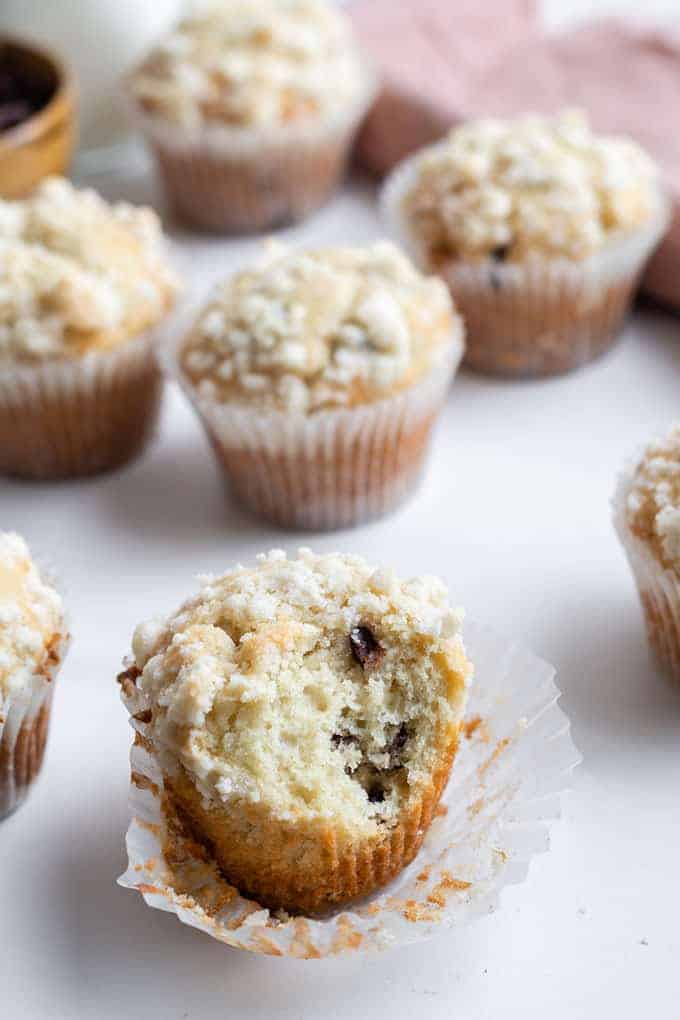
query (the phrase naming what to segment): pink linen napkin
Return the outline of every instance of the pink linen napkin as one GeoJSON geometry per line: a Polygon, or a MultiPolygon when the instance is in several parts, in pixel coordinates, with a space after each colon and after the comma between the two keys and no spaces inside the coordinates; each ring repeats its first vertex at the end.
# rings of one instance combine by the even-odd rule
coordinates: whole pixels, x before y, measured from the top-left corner
{"type": "Polygon", "coordinates": [[[359,159],[374,172],[384,173],[405,155],[441,136],[451,125],[470,115],[512,115],[527,111],[550,112],[569,106],[585,107],[598,129],[629,134],[639,140],[658,160],[675,210],[669,234],[650,263],[643,285],[646,293],[680,309],[680,130],[680,24],[676,31],[637,26],[610,19],[593,22],[563,34],[540,35],[533,3],[476,3],[457,3],[454,14],[448,0],[402,0],[398,14],[386,0],[375,0],[352,8],[362,42],[385,70],[386,86],[360,141],[359,159]],[[501,34],[504,44],[492,43],[501,34]]]}
{"type": "Polygon", "coordinates": [[[478,76],[466,114],[510,115],[529,109],[547,113],[571,105],[586,109],[597,129],[628,134],[640,142],[658,160],[673,206],[673,218],[669,232],[649,265],[642,286],[647,294],[680,309],[680,98],[680,28],[661,30],[607,19],[588,24],[568,33],[547,38],[538,45],[522,45],[497,63],[493,70],[478,76]]]}
{"type": "Polygon", "coordinates": [[[469,92],[475,80],[513,46],[538,35],[537,0],[373,0],[358,0],[349,8],[365,50],[377,63],[384,80],[382,93],[367,121],[359,142],[359,159],[374,172],[384,173],[402,158],[445,132],[449,125],[462,116],[470,101],[469,92]]]}

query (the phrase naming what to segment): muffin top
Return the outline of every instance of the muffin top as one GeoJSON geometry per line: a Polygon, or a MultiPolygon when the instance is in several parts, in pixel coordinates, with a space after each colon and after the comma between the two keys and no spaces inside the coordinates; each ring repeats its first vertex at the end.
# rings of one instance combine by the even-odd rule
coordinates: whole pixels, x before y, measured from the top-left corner
{"type": "Polygon", "coordinates": [[[0,709],[6,697],[31,689],[36,676],[44,675],[48,680],[48,670],[56,664],[63,625],[63,603],[55,590],[43,581],[31,558],[25,542],[19,535],[12,533],[0,533],[0,709]]]}
{"type": "Polygon", "coordinates": [[[108,349],[133,337],[156,324],[173,303],[177,280],[163,259],[161,227],[153,211],[124,204],[110,205],[93,191],[76,189],[63,178],[47,179],[29,198],[19,201],[0,201],[0,361],[58,359],[81,355],[91,349],[108,349]]]}
{"type": "Polygon", "coordinates": [[[569,111],[551,119],[534,115],[511,121],[488,119],[468,123],[455,129],[445,141],[425,150],[415,161],[415,180],[402,200],[402,212],[411,231],[433,259],[493,260],[516,262],[548,255],[580,260],[600,250],[615,235],[635,230],[659,214],[660,200],[656,167],[643,150],[630,139],[594,135],[584,114],[569,111]]]}
{"type": "Polygon", "coordinates": [[[159,42],[129,80],[134,97],[145,112],[189,130],[205,124],[219,124],[233,128],[254,128],[301,123],[325,113],[342,114],[364,91],[364,73],[346,16],[324,0],[221,0],[181,21],[171,34],[159,42]]]}
{"type": "Polygon", "coordinates": [[[665,568],[674,571],[680,578],[680,424],[673,427],[669,435],[650,444],[635,471],[628,495],[626,509],[627,522],[634,535],[646,543],[657,559],[665,568]]]}
{"type": "Polygon", "coordinates": [[[454,342],[462,343],[462,327],[445,286],[438,279],[422,277],[393,244],[379,243],[367,248],[335,248],[299,252],[273,245],[262,267],[241,272],[219,287],[193,327],[180,353],[181,369],[203,397],[225,403],[256,404],[265,408],[311,413],[326,408],[354,405],[380,399],[417,381],[454,342]]]}
{"type": "Polygon", "coordinates": [[[444,585],[430,577],[403,582],[389,572],[372,568],[360,557],[335,554],[320,556],[302,549],[294,560],[277,550],[262,557],[254,568],[237,567],[220,577],[205,580],[201,592],[167,620],[139,626],[133,639],[136,667],[120,677],[126,694],[137,700],[134,707],[151,716],[150,733],[163,768],[172,771],[181,765],[204,797],[214,804],[260,804],[282,820],[326,818],[364,832],[395,820],[401,805],[424,783],[455,740],[471,671],[461,640],[461,612],[450,609],[444,585]]]}

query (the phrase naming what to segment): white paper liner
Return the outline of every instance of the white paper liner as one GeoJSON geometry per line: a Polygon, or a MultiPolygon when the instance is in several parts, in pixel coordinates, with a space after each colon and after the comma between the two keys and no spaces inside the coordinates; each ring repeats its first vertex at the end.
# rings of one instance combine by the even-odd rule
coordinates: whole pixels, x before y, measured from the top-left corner
{"type": "MultiPolygon", "coordinates": [[[[133,783],[130,796],[133,819],[127,833],[128,868],[118,884],[140,892],[149,906],[174,913],[181,921],[230,946],[271,955],[316,958],[349,953],[377,951],[425,940],[443,928],[462,927],[496,909],[502,888],[525,879],[531,857],[549,848],[549,824],[560,816],[561,795],[580,757],[571,740],[568,720],[556,704],[560,693],[554,681],[555,669],[520,646],[503,639],[484,626],[466,624],[466,649],[475,666],[475,681],[470,692],[464,736],[439,811],[414,862],[387,888],[322,920],[298,917],[278,921],[265,909],[239,895],[204,862],[194,859],[190,877],[198,897],[208,890],[226,904],[208,914],[191,895],[178,893],[163,856],[164,822],[161,806],[162,773],[151,755],[141,746],[132,747],[131,770],[141,776],[144,789],[133,783]]],[[[145,724],[133,720],[133,727],[144,736],[145,724]]]]}
{"type": "Polygon", "coordinates": [[[614,525],[627,557],[640,595],[650,645],[659,662],[675,683],[680,685],[680,579],[675,572],[663,566],[645,543],[631,532],[627,522],[627,500],[641,456],[632,461],[621,474],[612,503],[614,525]]]}
{"type": "Polygon", "coordinates": [[[302,219],[322,205],[336,189],[345,170],[354,138],[377,93],[378,79],[372,65],[362,62],[356,94],[345,106],[296,123],[249,128],[207,123],[188,129],[147,113],[132,99],[131,114],[153,150],[170,202],[182,217],[200,229],[229,232],[250,232],[269,228],[302,219]]]}
{"type": "MultiPolygon", "coordinates": [[[[659,191],[658,213],[633,233],[614,235],[603,249],[580,262],[558,257],[537,259],[523,264],[485,261],[480,263],[449,261],[436,270],[446,282],[465,319],[468,333],[466,364],[482,371],[512,375],[546,375],[570,371],[605,353],[617,340],[646,262],[668,228],[671,210],[668,198],[659,191]]],[[[379,200],[384,217],[399,240],[423,271],[433,271],[426,245],[416,235],[403,212],[403,199],[416,182],[422,153],[418,153],[401,163],[386,180],[379,200]]],[[[443,147],[443,142],[426,151],[443,147]]]]}
{"type": "Polygon", "coordinates": [[[160,404],[162,380],[155,356],[156,332],[150,332],[107,351],[90,351],[80,357],[0,367],[0,473],[35,478],[64,478],[90,474],[116,467],[137,454],[149,438],[156,423],[160,404]]]}
{"type": "Polygon", "coordinates": [[[41,712],[46,712],[45,729],[49,728],[49,716],[56,678],[68,649],[69,637],[62,637],[55,649],[57,661],[49,671],[49,678],[42,674],[35,674],[32,679],[22,690],[0,699],[0,821],[16,810],[27,796],[40,771],[44,749],[44,742],[36,749],[35,742],[25,750],[30,759],[21,762],[21,775],[17,775],[14,765],[20,736],[36,723],[41,712]],[[28,782],[21,782],[24,772],[28,778],[28,782]]]}
{"type": "Polygon", "coordinates": [[[183,338],[165,347],[161,360],[164,370],[178,381],[198,413],[236,498],[251,511],[281,527],[322,530],[350,527],[384,515],[395,509],[415,490],[424,469],[432,431],[464,351],[463,326],[457,321],[448,346],[424,378],[407,389],[373,404],[322,411],[312,415],[222,404],[202,396],[184,375],[178,362],[183,338]]]}

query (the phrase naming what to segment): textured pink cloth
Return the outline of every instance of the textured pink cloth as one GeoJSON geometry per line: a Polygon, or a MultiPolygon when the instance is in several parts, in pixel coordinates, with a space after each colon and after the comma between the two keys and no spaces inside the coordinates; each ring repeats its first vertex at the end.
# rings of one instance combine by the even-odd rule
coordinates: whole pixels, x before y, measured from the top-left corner
{"type": "Polygon", "coordinates": [[[640,141],[659,160],[675,209],[670,233],[651,262],[644,283],[645,290],[658,299],[680,308],[680,24],[676,32],[637,27],[609,19],[592,23],[561,35],[541,36],[537,28],[532,3],[476,4],[484,13],[475,13],[474,4],[457,4],[453,15],[448,0],[401,1],[399,13],[389,14],[389,3],[377,0],[352,8],[364,43],[386,70],[386,87],[360,141],[359,158],[373,171],[383,173],[408,153],[440,136],[454,123],[469,116],[515,114],[527,111],[549,112],[569,106],[585,107],[598,129],[628,133],[640,141]],[[496,38],[501,34],[506,45],[484,49],[484,33],[496,38]],[[412,24],[431,26],[414,48],[412,24]],[[439,42],[431,46],[437,58],[425,59],[434,31],[439,42]],[[426,20],[421,22],[420,11],[428,11],[426,20]],[[454,24],[460,13],[461,21],[456,32],[454,24]],[[468,38],[468,24],[475,27],[468,38]],[[496,15],[486,15],[492,6],[496,15]]]}
{"type": "Polygon", "coordinates": [[[673,220],[668,234],[650,263],[643,284],[645,291],[657,299],[680,308],[680,24],[677,30],[644,29],[609,19],[592,23],[572,32],[547,39],[538,46],[521,46],[500,61],[493,72],[478,76],[467,114],[512,114],[528,109],[548,112],[570,105],[586,108],[596,128],[631,135],[646,147],[660,163],[673,204],[673,220]]]}
{"type": "Polygon", "coordinates": [[[359,143],[360,160],[375,172],[384,173],[403,157],[442,134],[452,122],[462,116],[470,101],[469,91],[476,79],[491,67],[512,47],[539,33],[535,0],[355,0],[350,9],[364,47],[377,63],[385,81],[383,91],[367,122],[359,143]]]}

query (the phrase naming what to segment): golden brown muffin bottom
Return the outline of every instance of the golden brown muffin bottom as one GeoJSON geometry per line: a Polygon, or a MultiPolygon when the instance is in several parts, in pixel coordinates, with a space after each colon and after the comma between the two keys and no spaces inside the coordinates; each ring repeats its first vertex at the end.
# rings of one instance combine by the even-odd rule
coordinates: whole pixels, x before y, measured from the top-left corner
{"type": "Polygon", "coordinates": [[[390,882],[413,860],[421,846],[448,778],[457,748],[460,726],[453,729],[437,768],[429,781],[411,800],[395,826],[369,838],[355,840],[331,825],[305,820],[286,822],[273,818],[263,805],[240,805],[232,812],[207,806],[185,770],[180,768],[175,776],[164,775],[165,792],[170,803],[189,826],[195,839],[208,848],[227,880],[243,895],[270,909],[311,916],[325,913],[354,899],[365,896],[390,882]]]}

